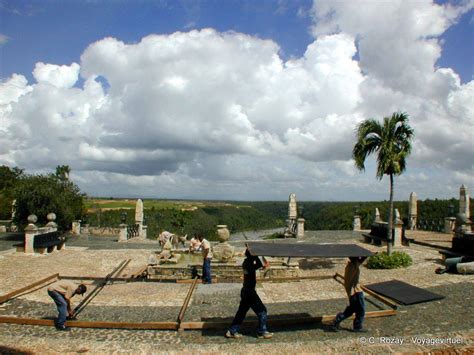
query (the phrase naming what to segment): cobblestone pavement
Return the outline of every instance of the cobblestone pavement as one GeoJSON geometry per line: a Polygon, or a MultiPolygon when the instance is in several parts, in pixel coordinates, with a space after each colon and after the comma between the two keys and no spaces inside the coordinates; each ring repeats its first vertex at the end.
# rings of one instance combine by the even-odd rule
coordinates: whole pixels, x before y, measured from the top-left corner
{"type": "MultiPolygon", "coordinates": [[[[350,331],[351,321],[343,322],[344,331],[332,333],[328,326],[320,323],[310,325],[272,328],[276,336],[271,340],[258,340],[252,328],[244,327],[242,339],[236,341],[223,338],[224,329],[217,331],[146,331],[73,328],[69,333],[59,333],[52,327],[0,324],[0,353],[18,352],[83,353],[152,353],[159,352],[252,353],[264,351],[270,353],[368,353],[441,351],[474,352],[474,275],[435,275],[434,270],[442,260],[435,249],[414,245],[401,248],[412,256],[415,265],[399,270],[371,270],[363,268],[361,277],[363,284],[398,279],[445,296],[442,300],[407,306],[400,306],[396,316],[366,319],[365,324],[369,331],[361,336],[350,331]]],[[[89,248],[85,246],[68,246],[66,250],[43,256],[29,256],[8,250],[0,252],[0,294],[4,294],[57,272],[63,275],[104,276],[125,259],[132,259],[124,274],[145,264],[152,247],[128,248],[129,243],[121,249],[89,248]]],[[[124,321],[129,322],[152,321],[175,321],[190,286],[185,284],[137,282],[133,283],[116,283],[106,286],[79,315],[80,320],[124,321]]],[[[332,279],[277,283],[260,283],[257,290],[268,309],[270,317],[305,315],[331,315],[343,309],[347,302],[342,286],[332,279]]],[[[240,284],[225,284],[198,285],[193,295],[184,321],[196,321],[213,318],[226,318],[230,322],[238,306],[240,284]]],[[[54,318],[57,312],[44,287],[0,304],[0,315],[11,315],[40,318],[54,318]]],[[[332,276],[336,272],[343,272],[346,260],[313,258],[299,261],[302,274],[332,276]]],[[[357,241],[352,233],[335,233],[309,235],[306,242],[328,240],[342,242],[357,241]]],[[[378,310],[381,303],[366,295],[367,311],[378,310]]],[[[375,251],[385,249],[360,243],[360,245],[375,251]]],[[[76,296],[72,302],[80,302],[80,297],[76,296]]],[[[248,318],[255,318],[251,311],[248,318]]]]}

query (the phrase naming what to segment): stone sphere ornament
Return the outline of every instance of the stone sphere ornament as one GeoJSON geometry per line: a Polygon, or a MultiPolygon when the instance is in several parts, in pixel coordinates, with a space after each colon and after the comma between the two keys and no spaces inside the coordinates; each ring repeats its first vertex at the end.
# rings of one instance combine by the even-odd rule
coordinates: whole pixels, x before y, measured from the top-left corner
{"type": "Polygon", "coordinates": [[[36,215],[34,214],[30,214],[32,215],[29,215],[27,219],[30,224],[34,224],[36,223],[38,219],[36,215]]]}
{"type": "Polygon", "coordinates": [[[55,221],[56,219],[56,214],[51,212],[51,214],[50,212],[47,216],[47,220],[51,222],[55,221]]]}

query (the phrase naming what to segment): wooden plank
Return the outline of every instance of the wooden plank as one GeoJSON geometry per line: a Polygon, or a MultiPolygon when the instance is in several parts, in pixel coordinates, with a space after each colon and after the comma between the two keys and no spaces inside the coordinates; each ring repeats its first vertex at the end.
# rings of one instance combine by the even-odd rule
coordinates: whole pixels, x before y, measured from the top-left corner
{"type": "Polygon", "coordinates": [[[133,272],[130,276],[130,278],[136,278],[140,276],[147,270],[148,266],[149,265],[144,265],[142,266],[133,272]]]}
{"type": "Polygon", "coordinates": [[[115,269],[99,282],[95,289],[92,290],[73,310],[71,318],[75,318],[87,305],[104,287],[107,283],[111,277],[120,273],[128,264],[132,260],[130,259],[121,262],[115,269]]]}
{"type": "MultiPolygon", "coordinates": [[[[321,316],[296,316],[280,318],[273,318],[269,317],[267,323],[270,326],[280,326],[304,324],[323,323],[328,323],[333,321],[336,315],[323,315],[321,316]]],[[[230,326],[232,319],[227,320],[213,320],[205,321],[183,322],[180,323],[180,328],[183,329],[193,330],[212,329],[222,329],[230,326]]],[[[366,318],[376,318],[396,315],[396,310],[382,310],[380,311],[372,311],[364,313],[366,318]]],[[[258,324],[258,320],[247,320],[242,324],[254,326],[258,324]]],[[[352,315],[351,319],[355,317],[352,315]]]]}
{"type": "MultiPolygon", "coordinates": [[[[120,329],[136,329],[167,330],[178,330],[178,322],[143,322],[139,323],[131,322],[117,322],[95,321],[87,321],[67,320],[65,324],[69,327],[86,328],[120,329]]],[[[6,316],[0,316],[0,323],[20,324],[27,325],[55,326],[54,320],[46,319],[25,318],[6,316]]]]}
{"type": "MultiPolygon", "coordinates": [[[[369,289],[362,285],[361,286],[362,290],[373,297],[387,305],[396,310],[398,307],[398,305],[389,299],[369,289]]],[[[338,273],[336,273],[334,277],[337,280],[338,277],[344,280],[344,276],[338,273]]]]}
{"type": "Polygon", "coordinates": [[[11,292],[2,296],[0,296],[0,304],[5,302],[14,297],[22,293],[42,284],[47,282],[58,278],[60,274],[54,274],[24,287],[11,292]]]}
{"type": "Polygon", "coordinates": [[[193,292],[196,286],[198,279],[196,276],[193,283],[188,291],[187,295],[184,302],[177,319],[178,323],[181,323],[186,311],[193,292]]]}

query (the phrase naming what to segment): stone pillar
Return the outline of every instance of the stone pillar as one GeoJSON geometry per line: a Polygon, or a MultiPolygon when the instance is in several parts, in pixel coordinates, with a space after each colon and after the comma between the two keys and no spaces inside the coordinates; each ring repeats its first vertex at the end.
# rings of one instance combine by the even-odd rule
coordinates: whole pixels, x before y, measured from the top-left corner
{"type": "Polygon", "coordinates": [[[455,230],[455,224],[456,218],[454,217],[446,217],[444,220],[444,233],[448,234],[452,234],[455,230]]]}
{"type": "Polygon", "coordinates": [[[72,222],[72,234],[76,235],[80,235],[81,233],[81,220],[77,220],[72,222]]]}
{"type": "Polygon", "coordinates": [[[25,229],[25,248],[24,252],[27,254],[34,254],[34,239],[35,235],[37,235],[39,230],[37,226],[35,224],[37,221],[37,216],[33,214],[29,216],[28,217],[28,221],[29,223],[25,229]]]}
{"type": "Polygon", "coordinates": [[[409,226],[408,226],[410,230],[414,230],[416,229],[417,221],[417,196],[415,192],[410,193],[409,204],[409,226]]]}
{"type": "Polygon", "coordinates": [[[127,224],[122,223],[122,224],[119,225],[120,230],[119,235],[119,237],[118,241],[121,242],[127,241],[127,224]]]}
{"type": "Polygon", "coordinates": [[[138,199],[136,203],[135,216],[135,223],[139,225],[138,230],[138,237],[142,239],[143,217],[143,203],[141,199],[138,199]]]}
{"type": "Polygon", "coordinates": [[[374,221],[375,224],[380,223],[382,223],[383,222],[380,216],[380,213],[378,208],[375,208],[375,212],[374,221]]]}
{"type": "Polygon", "coordinates": [[[147,239],[147,227],[148,226],[144,225],[142,227],[141,233],[142,232],[141,238],[143,239],[147,239]]]}
{"type": "Polygon", "coordinates": [[[464,215],[468,218],[466,219],[470,219],[470,199],[468,190],[463,184],[460,188],[459,209],[459,213],[464,215]]]}
{"type": "Polygon", "coordinates": [[[47,226],[49,232],[53,232],[57,231],[57,225],[55,222],[56,218],[56,214],[54,213],[50,213],[47,215],[48,223],[46,224],[46,228],[47,226]]]}
{"type": "Polygon", "coordinates": [[[361,221],[360,217],[358,213],[355,213],[354,218],[353,216],[353,221],[352,225],[353,227],[353,231],[360,231],[361,229],[361,221]]]}
{"type": "Polygon", "coordinates": [[[400,217],[400,213],[399,213],[398,209],[394,209],[394,241],[393,246],[396,247],[401,247],[402,245],[403,222],[400,217]]]}
{"type": "Polygon", "coordinates": [[[303,218],[298,218],[297,221],[297,235],[296,235],[298,239],[303,238],[304,238],[305,233],[304,228],[305,219],[303,218]]]}

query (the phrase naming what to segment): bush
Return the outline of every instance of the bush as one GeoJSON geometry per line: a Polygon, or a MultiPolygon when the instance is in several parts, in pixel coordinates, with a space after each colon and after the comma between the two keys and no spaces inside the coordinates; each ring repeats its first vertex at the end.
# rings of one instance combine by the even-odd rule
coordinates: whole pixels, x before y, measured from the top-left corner
{"type": "Polygon", "coordinates": [[[37,215],[38,219],[38,225],[45,225],[48,221],[46,217],[48,213],[53,212],[57,215],[56,221],[60,230],[66,230],[70,229],[72,221],[76,219],[80,219],[83,212],[83,195],[75,184],[66,179],[62,179],[55,175],[51,174],[49,175],[25,175],[20,178],[13,192],[13,196],[16,200],[16,204],[15,223],[20,226],[24,226],[27,222],[28,215],[33,214],[37,215]]]}
{"type": "Polygon", "coordinates": [[[385,252],[383,252],[372,256],[368,259],[367,266],[370,269],[391,269],[410,266],[412,263],[412,259],[407,253],[403,252],[393,252],[390,256],[385,252]]]}

